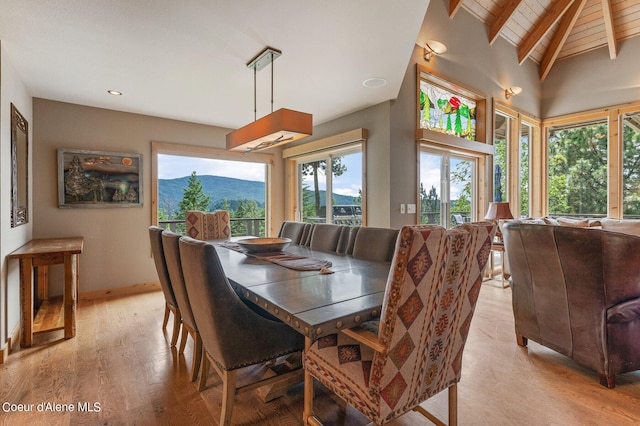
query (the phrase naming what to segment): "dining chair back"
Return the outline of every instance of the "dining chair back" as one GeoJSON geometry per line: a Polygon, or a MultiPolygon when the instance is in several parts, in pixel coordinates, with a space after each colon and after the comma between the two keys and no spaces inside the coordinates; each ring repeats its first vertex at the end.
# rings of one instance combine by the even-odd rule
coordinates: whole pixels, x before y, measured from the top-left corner
{"type": "Polygon", "coordinates": [[[313,250],[328,252],[335,252],[338,247],[339,240],[344,230],[345,226],[333,224],[319,223],[314,225],[313,231],[311,237],[309,247],[313,250]]]}
{"type": "Polygon", "coordinates": [[[353,255],[353,252],[356,238],[361,226],[352,226],[351,228],[350,226],[349,236],[346,249],[345,250],[345,254],[352,255],[353,255]]]}
{"type": "Polygon", "coordinates": [[[166,263],[162,238],[163,228],[155,226],[150,226],[149,232],[152,254],[158,276],[165,300],[165,309],[162,329],[166,330],[170,313],[173,313],[174,318],[171,342],[172,347],[176,345],[182,321],[181,314],[176,299],[166,263]]]}
{"type": "Polygon", "coordinates": [[[389,277],[383,301],[382,312],[377,333],[359,328],[347,330],[320,338],[305,351],[304,364],[306,370],[326,387],[360,411],[376,424],[382,424],[411,410],[418,411],[431,419],[436,418],[418,404],[445,389],[449,389],[449,425],[457,424],[457,385],[461,376],[462,355],[482,281],[482,272],[487,262],[496,226],[487,222],[464,225],[450,230],[437,226],[406,226],[401,229],[396,245],[389,277]]]}
{"type": "Polygon", "coordinates": [[[377,261],[384,261],[388,262],[392,260],[399,231],[397,229],[370,227],[361,227],[357,233],[354,242],[352,253],[353,257],[363,259],[377,261]]]}
{"type": "MultiPolygon", "coordinates": [[[[279,321],[270,320],[256,313],[246,305],[233,290],[223,270],[217,253],[213,244],[186,237],[181,237],[179,247],[183,274],[194,317],[203,343],[204,353],[199,389],[204,389],[211,364],[223,381],[223,398],[220,425],[230,425],[235,394],[269,384],[282,379],[283,375],[271,377],[259,381],[260,385],[252,383],[237,387],[237,370],[247,366],[258,364],[295,352],[301,351],[304,345],[302,336],[287,325],[279,321]]],[[[293,370],[284,375],[300,374],[301,370],[293,370]]]]}
{"type": "Polygon", "coordinates": [[[174,293],[182,318],[182,329],[181,342],[179,348],[179,354],[183,353],[185,348],[188,334],[191,335],[193,342],[193,348],[191,378],[192,382],[196,380],[200,367],[202,356],[202,342],[192,311],[185,284],[182,268],[179,249],[179,240],[182,235],[165,230],[162,234],[162,243],[164,250],[164,254],[169,275],[173,287],[174,293]]]}
{"type": "Polygon", "coordinates": [[[186,235],[199,240],[225,239],[231,237],[230,219],[229,212],[225,210],[217,210],[213,212],[206,212],[190,210],[185,213],[186,235]]]}
{"type": "Polygon", "coordinates": [[[278,237],[287,238],[291,239],[291,244],[300,244],[303,235],[306,227],[310,227],[310,224],[302,222],[288,221],[284,221],[281,226],[278,237]]]}
{"type": "Polygon", "coordinates": [[[307,223],[305,223],[306,227],[305,225],[299,244],[302,246],[308,247],[310,246],[311,238],[315,224],[307,223]]]}

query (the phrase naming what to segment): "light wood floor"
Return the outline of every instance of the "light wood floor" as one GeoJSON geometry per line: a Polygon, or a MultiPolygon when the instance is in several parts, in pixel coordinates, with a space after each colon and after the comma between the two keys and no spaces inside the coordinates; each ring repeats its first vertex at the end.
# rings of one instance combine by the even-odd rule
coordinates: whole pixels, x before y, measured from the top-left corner
{"type": "MultiPolygon", "coordinates": [[[[13,425],[49,424],[62,425],[126,424],[147,425],[218,424],[221,400],[220,381],[213,373],[203,394],[188,379],[191,356],[191,339],[184,357],[169,348],[168,336],[161,331],[164,302],[160,291],[108,300],[104,299],[81,303],[78,310],[77,337],[67,341],[61,340],[62,331],[36,336],[36,346],[12,353],[5,364],[0,366],[0,403],[31,404],[36,411],[39,403],[71,404],[75,412],[4,412],[5,404],[0,406],[0,424],[13,425]],[[99,404],[99,412],[78,412],[78,403],[99,404]]],[[[485,285],[482,290],[464,356],[462,379],[459,385],[459,422],[463,425],[640,425],[640,372],[618,376],[616,389],[608,390],[601,386],[595,373],[542,346],[531,342],[528,350],[517,346],[514,338],[510,290],[485,285]]],[[[284,397],[264,405],[253,391],[237,396],[233,424],[254,425],[300,425],[302,413],[302,385],[290,389],[284,397]]],[[[315,411],[329,425],[365,425],[368,421],[352,408],[337,403],[325,392],[317,388],[320,395],[315,400],[315,411]]],[[[423,405],[445,419],[446,395],[437,395],[423,405]]],[[[409,413],[391,423],[397,426],[430,424],[417,413],[409,413]]]]}

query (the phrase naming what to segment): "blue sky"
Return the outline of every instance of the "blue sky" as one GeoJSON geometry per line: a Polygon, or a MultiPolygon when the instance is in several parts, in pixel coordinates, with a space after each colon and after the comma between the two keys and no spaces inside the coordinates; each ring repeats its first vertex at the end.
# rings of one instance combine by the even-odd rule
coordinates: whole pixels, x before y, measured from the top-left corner
{"type": "MultiPolygon", "coordinates": [[[[198,176],[209,175],[220,176],[254,181],[265,182],[265,164],[257,163],[200,158],[184,156],[158,155],[158,179],[172,179],[191,175],[194,170],[198,176]]],[[[356,155],[347,155],[343,157],[343,164],[347,166],[347,172],[333,180],[333,192],[344,195],[358,196],[358,191],[361,187],[361,154],[356,155]]],[[[312,186],[312,180],[309,176],[304,182],[312,186]]],[[[320,189],[326,189],[322,178],[321,179],[320,189]]]]}

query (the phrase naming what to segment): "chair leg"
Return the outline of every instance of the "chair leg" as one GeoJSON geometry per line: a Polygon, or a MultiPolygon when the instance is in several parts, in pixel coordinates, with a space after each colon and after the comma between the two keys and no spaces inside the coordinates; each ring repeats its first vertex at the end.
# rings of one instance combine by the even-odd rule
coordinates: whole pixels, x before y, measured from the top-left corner
{"type": "Polygon", "coordinates": [[[178,309],[174,309],[174,321],[173,332],[171,342],[171,347],[175,347],[177,342],[180,329],[182,321],[180,313],[178,309]]]}
{"type": "Polygon", "coordinates": [[[528,343],[528,339],[522,335],[516,334],[516,339],[517,345],[522,347],[526,347],[528,343]]]}
{"type": "Polygon", "coordinates": [[[167,330],[166,329],[168,322],[170,313],[170,309],[168,303],[165,302],[165,309],[163,322],[162,327],[163,330],[167,330]]]}
{"type": "Polygon", "coordinates": [[[604,374],[599,374],[599,378],[600,384],[608,388],[609,389],[611,389],[615,388],[615,375],[613,376],[608,376],[604,374]]]}
{"type": "Polygon", "coordinates": [[[223,384],[222,407],[222,411],[220,421],[220,426],[228,426],[231,424],[231,420],[236,390],[236,370],[229,371],[224,369],[223,374],[223,384]]]}
{"type": "Polygon", "coordinates": [[[191,380],[192,382],[196,380],[199,371],[202,358],[203,349],[202,346],[202,341],[198,331],[193,331],[193,338],[194,342],[193,351],[192,374],[191,380]]]}
{"type": "Polygon", "coordinates": [[[205,353],[202,358],[201,375],[199,383],[199,388],[198,386],[199,391],[203,391],[205,389],[209,373],[210,363],[208,356],[205,353]]]}
{"type": "Polygon", "coordinates": [[[454,384],[448,388],[448,408],[449,426],[457,426],[458,419],[457,418],[457,383],[454,384]]]}
{"type": "Polygon", "coordinates": [[[184,351],[186,344],[187,338],[189,334],[189,330],[185,327],[184,323],[182,326],[182,331],[181,340],[178,352],[180,354],[184,353],[184,351]]]}

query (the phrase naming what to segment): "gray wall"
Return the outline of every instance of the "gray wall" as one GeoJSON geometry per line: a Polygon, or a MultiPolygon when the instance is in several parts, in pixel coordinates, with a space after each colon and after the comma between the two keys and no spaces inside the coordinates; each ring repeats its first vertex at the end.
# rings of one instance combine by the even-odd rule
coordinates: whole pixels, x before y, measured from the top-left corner
{"type": "Polygon", "coordinates": [[[541,111],[542,117],[546,118],[593,109],[611,106],[640,100],[640,37],[619,41],[619,53],[617,59],[610,61],[608,48],[597,49],[591,52],[557,62],[552,69],[548,77],[543,83],[541,111]]]}
{"type": "Polygon", "coordinates": [[[33,231],[36,238],[75,236],[84,236],[84,253],[80,256],[81,274],[80,291],[84,292],[158,281],[151,255],[147,228],[151,225],[151,141],[158,141],[223,148],[227,129],[58,102],[35,98],[33,105],[34,120],[37,124],[34,129],[34,157],[38,166],[33,170],[34,191],[33,231]],[[127,208],[58,208],[57,165],[57,148],[68,148],[104,151],[141,153],[143,157],[143,206],[127,208]]]}

